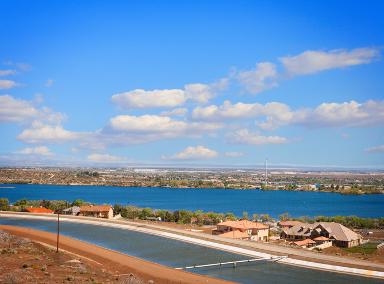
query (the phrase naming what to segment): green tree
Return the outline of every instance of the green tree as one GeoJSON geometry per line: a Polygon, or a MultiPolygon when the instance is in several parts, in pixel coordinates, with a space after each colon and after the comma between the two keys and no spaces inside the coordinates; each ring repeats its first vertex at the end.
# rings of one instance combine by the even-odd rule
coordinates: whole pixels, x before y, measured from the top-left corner
{"type": "Polygon", "coordinates": [[[243,211],[242,215],[242,219],[248,220],[249,218],[248,212],[247,211],[243,211]]]}
{"type": "Polygon", "coordinates": [[[85,204],[85,202],[84,201],[80,199],[77,199],[73,201],[71,205],[72,206],[81,206],[85,204]]]}
{"type": "Polygon", "coordinates": [[[282,221],[286,221],[290,219],[289,213],[287,212],[284,213],[280,215],[279,216],[279,220],[282,221]]]}
{"type": "Polygon", "coordinates": [[[0,198],[0,210],[5,211],[9,210],[9,200],[6,198],[0,198]]]}
{"type": "Polygon", "coordinates": [[[233,221],[237,220],[236,216],[231,212],[227,212],[225,215],[225,219],[228,220],[233,221]]]}

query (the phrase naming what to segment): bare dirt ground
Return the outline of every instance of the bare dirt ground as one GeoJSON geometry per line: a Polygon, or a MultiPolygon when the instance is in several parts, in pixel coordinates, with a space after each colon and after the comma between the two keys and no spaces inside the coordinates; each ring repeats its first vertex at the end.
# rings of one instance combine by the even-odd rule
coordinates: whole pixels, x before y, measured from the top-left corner
{"type": "Polygon", "coordinates": [[[25,283],[122,283],[140,284],[145,282],[131,274],[118,276],[108,271],[101,265],[95,262],[70,254],[61,251],[58,253],[53,249],[38,243],[22,238],[15,236],[4,231],[0,231],[0,283],[8,284],[25,283]]]}
{"type": "MultiPolygon", "coordinates": [[[[9,263],[4,261],[7,258],[0,257],[1,270],[0,276],[4,281],[0,283],[66,283],[69,281],[76,283],[127,283],[131,284],[142,283],[183,283],[192,284],[196,283],[219,284],[232,283],[223,280],[212,278],[175,269],[150,262],[134,257],[70,238],[64,236],[60,236],[60,248],[64,251],[72,254],[61,253],[57,254],[53,251],[27,240],[28,245],[25,250],[20,249],[20,254],[16,253],[8,253],[9,257],[9,263]],[[78,262],[67,262],[68,260],[79,259],[81,263],[88,269],[90,274],[81,274],[81,270],[77,272],[78,262]],[[50,277],[45,272],[52,273],[52,276],[58,275],[57,281],[48,278],[46,282],[38,277],[50,277]],[[20,282],[12,281],[15,279],[19,281],[17,277],[23,277],[20,282]],[[42,267],[46,263],[46,270],[42,267]],[[78,255],[73,258],[73,254],[78,255]],[[15,269],[16,273],[11,273],[15,269]],[[96,278],[100,275],[100,279],[96,278]],[[94,280],[90,279],[91,276],[94,280]]],[[[20,238],[21,237],[30,239],[35,242],[40,242],[52,246],[56,245],[56,235],[51,233],[20,227],[1,225],[0,229],[20,238]]],[[[9,246],[9,242],[4,241],[5,249],[9,246]]]]}
{"type": "Polygon", "coordinates": [[[341,248],[335,247],[329,247],[331,248],[324,249],[323,252],[324,254],[340,256],[351,258],[366,260],[375,263],[379,263],[384,264],[384,249],[378,249],[371,253],[359,252],[350,252],[347,250],[341,248]]]}

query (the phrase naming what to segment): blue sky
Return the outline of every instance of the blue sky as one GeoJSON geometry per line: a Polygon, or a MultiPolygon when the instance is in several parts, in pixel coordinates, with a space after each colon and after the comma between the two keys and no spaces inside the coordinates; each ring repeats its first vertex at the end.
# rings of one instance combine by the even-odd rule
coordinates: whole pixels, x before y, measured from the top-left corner
{"type": "Polygon", "coordinates": [[[384,36],[383,1],[377,1],[244,1],[0,1],[0,25],[2,32],[0,58],[0,165],[128,165],[135,164],[158,165],[261,165],[266,157],[274,165],[365,167],[383,168],[384,164],[384,67],[383,56],[384,36]]]}

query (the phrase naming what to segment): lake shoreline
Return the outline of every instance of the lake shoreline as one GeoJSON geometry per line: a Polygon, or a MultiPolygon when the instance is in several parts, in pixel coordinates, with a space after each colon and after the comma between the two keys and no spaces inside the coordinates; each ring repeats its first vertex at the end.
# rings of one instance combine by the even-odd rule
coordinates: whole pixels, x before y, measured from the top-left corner
{"type": "MultiPolygon", "coordinates": [[[[176,189],[195,189],[199,190],[203,189],[216,190],[225,190],[248,191],[270,191],[293,192],[302,192],[325,193],[330,193],[342,195],[350,195],[354,196],[367,195],[384,195],[384,191],[380,193],[376,192],[349,193],[327,190],[320,190],[298,189],[285,189],[263,188],[246,188],[224,187],[209,187],[205,186],[199,187],[190,187],[186,186],[182,187],[178,186],[160,186],[144,185],[136,186],[116,184],[80,183],[26,183],[28,182],[22,183],[23,182],[15,183],[6,183],[2,182],[1,185],[39,185],[62,186],[83,186],[106,187],[133,188],[141,187],[141,188],[176,189]]],[[[0,187],[0,188],[16,188],[14,187],[0,187]]]]}

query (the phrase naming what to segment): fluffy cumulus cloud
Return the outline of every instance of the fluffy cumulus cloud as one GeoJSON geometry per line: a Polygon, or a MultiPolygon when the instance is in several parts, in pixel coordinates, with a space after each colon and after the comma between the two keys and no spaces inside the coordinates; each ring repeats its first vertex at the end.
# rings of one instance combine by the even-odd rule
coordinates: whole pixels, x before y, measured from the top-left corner
{"type": "Polygon", "coordinates": [[[210,159],[214,158],[218,156],[218,152],[216,152],[216,151],[203,146],[190,146],[179,152],[177,153],[172,156],[169,157],[163,156],[163,159],[174,160],[203,160],[210,159]]]}
{"type": "Polygon", "coordinates": [[[38,122],[33,123],[31,128],[28,128],[22,131],[22,133],[17,136],[17,139],[26,143],[61,143],[75,140],[81,138],[81,134],[64,129],[61,125],[49,125],[38,122]]]}
{"type": "Polygon", "coordinates": [[[371,147],[366,149],[365,151],[369,153],[384,153],[384,145],[379,145],[377,146],[371,147]]]}
{"type": "Polygon", "coordinates": [[[277,86],[277,77],[278,75],[275,64],[268,62],[263,62],[256,64],[255,68],[251,70],[239,72],[236,77],[240,84],[244,86],[247,91],[253,94],[256,94],[266,90],[277,86]]]}
{"type": "Polygon", "coordinates": [[[222,127],[221,124],[215,123],[208,123],[188,122],[180,120],[176,120],[166,116],[154,115],[144,115],[140,116],[128,115],[119,115],[111,119],[109,125],[112,130],[120,132],[136,134],[151,134],[163,136],[172,137],[183,135],[195,134],[213,131],[222,127]]]}
{"type": "Polygon", "coordinates": [[[88,154],[87,158],[89,161],[101,163],[111,163],[122,162],[126,160],[126,159],[120,156],[118,156],[107,154],[94,153],[89,155],[88,154]]]}
{"type": "Polygon", "coordinates": [[[272,102],[265,104],[254,103],[254,104],[239,103],[233,104],[227,100],[220,106],[212,105],[205,107],[197,107],[192,112],[192,118],[196,120],[213,121],[233,120],[236,119],[255,118],[259,119],[256,123],[261,129],[270,130],[286,125],[300,125],[312,128],[317,127],[359,127],[379,125],[384,122],[384,101],[375,101],[371,100],[363,103],[359,103],[354,101],[339,103],[325,103],[321,104],[315,108],[305,108],[296,110],[292,110],[288,105],[276,102],[272,102]]]}
{"type": "Polygon", "coordinates": [[[257,133],[250,132],[248,129],[239,129],[229,135],[228,136],[228,142],[235,144],[261,145],[266,144],[281,144],[288,143],[288,139],[284,137],[278,136],[264,136],[257,133]]]}
{"type": "Polygon", "coordinates": [[[179,89],[174,89],[154,90],[148,91],[141,89],[135,89],[135,90],[127,92],[116,94],[112,96],[112,101],[117,105],[122,108],[128,109],[137,108],[147,108],[170,107],[176,107],[184,104],[186,99],[184,91],[179,89]]]}
{"type": "Polygon", "coordinates": [[[226,88],[227,83],[227,79],[223,79],[211,84],[204,84],[200,83],[188,84],[184,86],[184,89],[160,89],[150,90],[138,89],[113,95],[112,98],[112,102],[124,109],[147,108],[171,108],[181,106],[188,100],[194,101],[200,103],[206,103],[215,96],[217,92],[226,88]]]}
{"type": "Polygon", "coordinates": [[[37,109],[29,102],[24,100],[17,99],[9,95],[0,96],[0,122],[20,122],[32,119],[37,117],[39,113],[37,109]]]}
{"type": "Polygon", "coordinates": [[[17,154],[32,155],[50,156],[54,155],[53,154],[49,149],[48,147],[44,146],[38,146],[36,147],[27,147],[16,152],[17,154]]]}
{"type": "Polygon", "coordinates": [[[380,55],[379,49],[375,48],[358,48],[347,51],[349,50],[340,49],[328,51],[315,51],[309,50],[295,56],[290,56],[279,58],[288,73],[293,76],[311,74],[330,69],[340,68],[369,63],[380,55]]]}
{"type": "Polygon", "coordinates": [[[9,89],[13,88],[17,86],[17,83],[15,81],[11,80],[0,80],[0,89],[9,89]]]}
{"type": "Polygon", "coordinates": [[[29,122],[32,120],[39,120],[46,121],[54,123],[58,123],[65,119],[64,115],[60,113],[51,111],[49,108],[44,107],[39,109],[34,106],[32,102],[15,98],[9,95],[0,96],[0,122],[29,122]]]}

